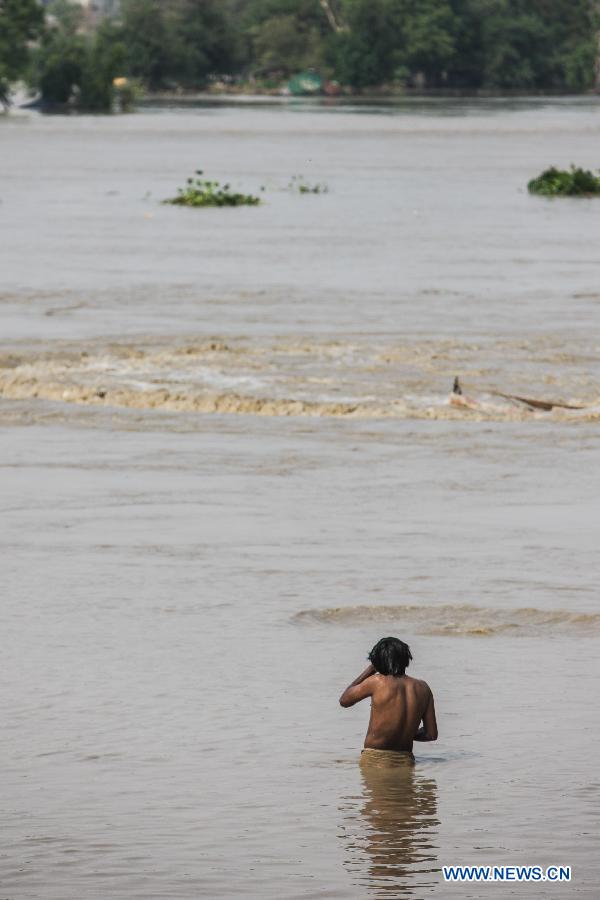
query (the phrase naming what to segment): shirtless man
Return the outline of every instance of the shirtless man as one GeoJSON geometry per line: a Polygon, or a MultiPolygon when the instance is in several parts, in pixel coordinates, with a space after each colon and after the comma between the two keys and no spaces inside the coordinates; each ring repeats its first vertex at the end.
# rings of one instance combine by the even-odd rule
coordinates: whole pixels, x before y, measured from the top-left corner
{"type": "Polygon", "coordinates": [[[374,646],[369,655],[370,664],[343,692],[339,700],[341,707],[350,707],[367,697],[371,697],[371,714],[361,762],[365,762],[367,757],[402,754],[412,759],[413,741],[436,741],[438,734],[433,695],[426,682],[406,675],[405,671],[412,659],[408,645],[397,638],[389,637],[382,639],[374,646]]]}

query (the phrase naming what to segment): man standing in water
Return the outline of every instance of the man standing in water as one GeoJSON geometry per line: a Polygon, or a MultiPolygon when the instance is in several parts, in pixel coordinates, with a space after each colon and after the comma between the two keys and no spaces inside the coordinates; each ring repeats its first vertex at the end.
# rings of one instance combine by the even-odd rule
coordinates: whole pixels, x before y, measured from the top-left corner
{"type": "Polygon", "coordinates": [[[361,764],[414,763],[413,741],[437,741],[438,733],[433,696],[427,682],[407,676],[405,672],[412,658],[409,646],[398,638],[388,637],[378,641],[369,654],[370,665],[344,690],[339,700],[341,707],[350,707],[367,697],[371,697],[371,711],[369,724],[361,757],[361,764]]]}

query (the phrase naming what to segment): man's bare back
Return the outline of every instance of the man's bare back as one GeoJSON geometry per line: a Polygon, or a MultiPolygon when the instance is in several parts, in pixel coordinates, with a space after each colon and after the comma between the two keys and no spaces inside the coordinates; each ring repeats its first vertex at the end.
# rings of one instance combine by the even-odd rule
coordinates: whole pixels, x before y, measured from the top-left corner
{"type": "MultiPolygon", "coordinates": [[[[401,667],[394,666],[394,656],[390,657],[391,662],[377,654],[377,648],[385,641],[393,641],[405,648],[410,659],[410,652],[406,645],[396,639],[389,638],[379,642],[370,654],[383,669],[391,669],[397,674],[381,674],[372,663],[346,689],[340,697],[340,704],[344,707],[350,707],[367,697],[371,697],[371,711],[369,725],[364,745],[368,749],[404,751],[412,751],[413,741],[435,741],[438,734],[433,695],[426,682],[400,673],[401,667]]],[[[391,652],[395,653],[395,645],[391,643],[391,652]]]]}

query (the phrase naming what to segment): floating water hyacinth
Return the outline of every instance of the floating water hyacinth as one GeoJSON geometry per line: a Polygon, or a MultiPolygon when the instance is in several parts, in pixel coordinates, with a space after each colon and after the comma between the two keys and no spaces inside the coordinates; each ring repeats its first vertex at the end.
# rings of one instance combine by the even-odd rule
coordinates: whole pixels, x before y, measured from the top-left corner
{"type": "Polygon", "coordinates": [[[255,196],[231,191],[229,183],[222,185],[217,181],[204,180],[202,170],[196,170],[195,178],[191,177],[187,179],[186,187],[178,189],[177,196],[163,201],[165,204],[179,205],[191,207],[233,207],[245,205],[250,206],[260,205],[261,199],[255,196]]]}
{"type": "Polygon", "coordinates": [[[328,185],[319,183],[311,184],[306,181],[303,176],[298,175],[293,176],[288,186],[289,190],[297,192],[301,194],[319,194],[328,192],[328,185]]]}
{"type": "Polygon", "coordinates": [[[554,167],[547,169],[539,176],[529,181],[527,186],[530,193],[545,196],[591,196],[600,194],[600,177],[595,176],[592,172],[572,165],[570,170],[560,170],[554,167]]]}

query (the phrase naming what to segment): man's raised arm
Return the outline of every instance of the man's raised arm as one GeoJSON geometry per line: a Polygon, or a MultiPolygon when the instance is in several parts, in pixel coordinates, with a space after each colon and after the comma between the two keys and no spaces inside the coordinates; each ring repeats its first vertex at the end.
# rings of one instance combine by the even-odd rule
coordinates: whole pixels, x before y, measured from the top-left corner
{"type": "Polygon", "coordinates": [[[372,695],[374,686],[370,679],[372,675],[376,674],[376,670],[372,664],[369,665],[344,691],[340,697],[339,702],[342,707],[349,707],[371,695],[372,695]]]}

